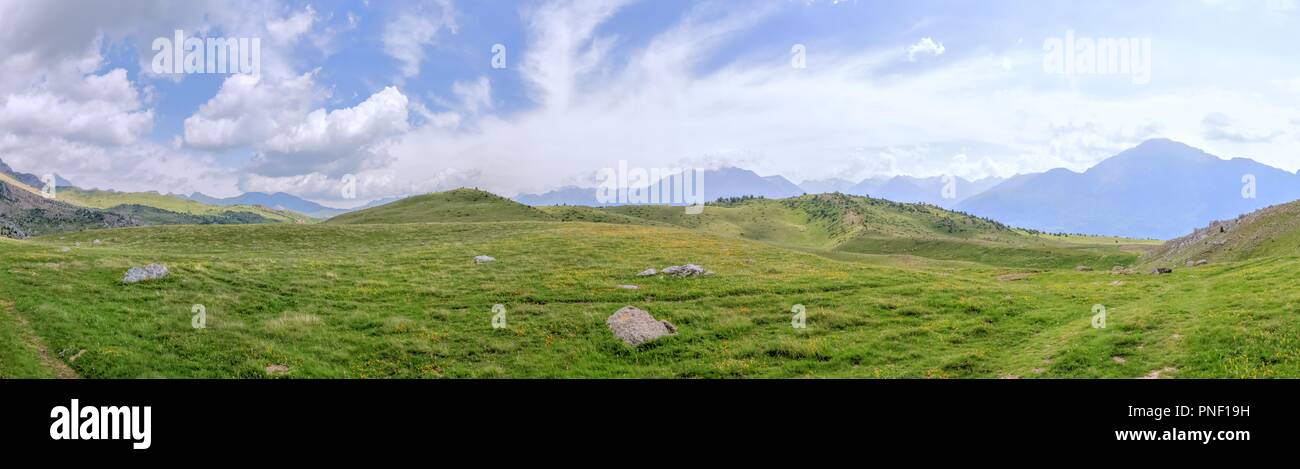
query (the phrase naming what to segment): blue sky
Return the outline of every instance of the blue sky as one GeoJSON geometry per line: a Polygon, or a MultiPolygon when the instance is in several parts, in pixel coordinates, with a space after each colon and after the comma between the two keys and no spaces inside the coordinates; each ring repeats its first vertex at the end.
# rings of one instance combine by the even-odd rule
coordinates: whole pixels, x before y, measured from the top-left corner
{"type": "Polygon", "coordinates": [[[911,175],[1007,176],[1059,167],[1081,170],[1146,138],[1171,137],[1225,157],[1247,156],[1292,172],[1300,168],[1300,78],[1300,11],[1295,0],[1047,1],[456,1],[213,1],[35,2],[0,0],[0,125],[0,160],[32,173],[56,172],[85,187],[231,195],[246,191],[283,191],[344,207],[381,197],[473,186],[509,195],[591,183],[596,172],[625,160],[635,166],[663,168],[739,166],[796,180],[911,175]],[[153,74],[151,42],[177,29],[205,37],[258,37],[263,43],[260,75],[153,74]],[[1067,38],[1149,42],[1149,74],[1137,81],[1137,73],[1054,73],[1044,67],[1046,42],[1067,38]],[[341,199],[339,186],[349,174],[359,181],[358,199],[341,199]],[[506,68],[492,68],[494,44],[506,47],[506,68]],[[793,67],[795,45],[803,46],[805,67],[793,67]]]}

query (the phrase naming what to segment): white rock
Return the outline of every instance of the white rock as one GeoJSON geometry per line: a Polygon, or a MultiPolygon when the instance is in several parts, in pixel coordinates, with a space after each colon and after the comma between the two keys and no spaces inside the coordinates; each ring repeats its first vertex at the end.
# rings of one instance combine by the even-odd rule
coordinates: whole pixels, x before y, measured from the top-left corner
{"type": "Polygon", "coordinates": [[[637,274],[637,276],[644,277],[657,275],[657,270],[653,268],[649,268],[637,274]]]}
{"type": "Polygon", "coordinates": [[[704,275],[706,271],[700,266],[693,264],[687,264],[680,266],[672,266],[664,268],[662,274],[680,277],[691,277],[704,275]]]}
{"type": "Polygon", "coordinates": [[[483,263],[492,262],[496,260],[496,259],[490,256],[484,255],[479,255],[474,258],[475,263],[483,263]]]}
{"type": "Polygon", "coordinates": [[[166,267],[159,264],[150,264],[142,268],[138,267],[133,267],[126,272],[121,282],[130,284],[162,278],[168,275],[169,271],[166,267]]]}

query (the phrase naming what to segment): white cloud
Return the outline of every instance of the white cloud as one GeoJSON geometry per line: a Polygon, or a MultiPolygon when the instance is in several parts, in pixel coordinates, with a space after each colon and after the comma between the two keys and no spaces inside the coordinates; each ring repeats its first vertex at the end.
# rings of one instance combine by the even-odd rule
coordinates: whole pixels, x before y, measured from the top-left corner
{"type": "Polygon", "coordinates": [[[489,109],[493,107],[491,96],[491,84],[489,79],[484,76],[473,82],[457,82],[453,84],[452,89],[453,93],[460,99],[460,108],[471,114],[478,113],[480,109],[489,109]]]}
{"type": "Polygon", "coordinates": [[[943,55],[946,49],[942,43],[939,43],[929,37],[924,37],[915,44],[908,47],[907,56],[909,61],[916,61],[918,55],[932,55],[936,56],[943,55]]]}
{"type": "Polygon", "coordinates": [[[445,30],[454,34],[458,30],[454,17],[455,12],[451,0],[440,0],[431,6],[434,11],[418,11],[404,12],[386,26],[382,36],[384,52],[402,63],[401,72],[404,77],[412,77],[418,75],[424,56],[424,48],[437,42],[440,33],[445,30]]]}
{"type": "Polygon", "coordinates": [[[138,94],[122,69],[116,69],[101,75],[87,75],[82,80],[59,84],[52,82],[22,92],[0,97],[0,130],[23,135],[51,136],[111,145],[123,145],[132,143],[153,127],[153,111],[142,109],[138,94]]]}
{"type": "Polygon", "coordinates": [[[408,99],[394,87],[387,87],[353,107],[330,110],[315,106],[326,97],[313,82],[314,73],[306,73],[293,80],[267,83],[255,76],[237,75],[227,79],[216,96],[185,121],[185,142],[192,147],[209,150],[224,150],[248,146],[260,152],[251,171],[274,175],[290,175],[321,171],[339,174],[359,168],[370,158],[383,155],[385,140],[408,130],[408,99]]]}
{"type": "Polygon", "coordinates": [[[273,81],[264,76],[232,75],[225,80],[215,96],[199,108],[198,112],[184,120],[184,134],[186,143],[192,147],[208,150],[223,150],[258,144],[273,136],[283,125],[303,119],[315,103],[324,99],[327,95],[316,86],[313,72],[308,72],[289,80],[273,81]]]}
{"type": "Polygon", "coordinates": [[[273,19],[267,22],[266,29],[269,34],[271,40],[278,43],[291,43],[297,40],[301,36],[311,30],[313,22],[317,19],[315,11],[310,5],[303,10],[281,19],[273,19]]]}

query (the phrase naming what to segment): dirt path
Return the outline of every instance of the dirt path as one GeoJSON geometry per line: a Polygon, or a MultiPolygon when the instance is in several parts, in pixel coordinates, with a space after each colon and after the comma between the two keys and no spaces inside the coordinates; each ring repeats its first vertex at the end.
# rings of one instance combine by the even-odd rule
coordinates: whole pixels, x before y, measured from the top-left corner
{"type": "Polygon", "coordinates": [[[11,302],[0,300],[0,310],[14,319],[18,327],[18,333],[22,341],[36,350],[38,354],[38,358],[42,366],[50,372],[55,378],[64,379],[73,379],[78,377],[74,370],[61,360],[51,355],[43,340],[37,336],[24,316],[18,313],[11,302]]]}

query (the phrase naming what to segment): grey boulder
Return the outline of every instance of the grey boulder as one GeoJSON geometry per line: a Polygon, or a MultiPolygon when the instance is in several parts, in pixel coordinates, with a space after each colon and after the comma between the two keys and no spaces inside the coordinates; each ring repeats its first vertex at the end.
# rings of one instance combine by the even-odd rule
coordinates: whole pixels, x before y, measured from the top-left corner
{"type": "Polygon", "coordinates": [[[647,312],[631,306],[626,306],[607,318],[606,322],[614,336],[630,346],[634,347],[663,336],[672,335],[677,332],[677,328],[667,321],[661,321],[657,320],[647,312]]]}
{"type": "Polygon", "coordinates": [[[685,264],[687,265],[665,267],[662,271],[665,275],[680,277],[692,277],[706,274],[706,271],[700,266],[693,264],[685,264]]]}
{"type": "Polygon", "coordinates": [[[132,267],[126,272],[122,280],[123,283],[131,284],[145,281],[158,279],[166,276],[170,273],[167,268],[159,264],[150,264],[143,267],[132,267]]]}

